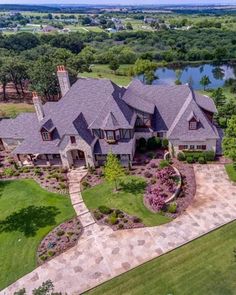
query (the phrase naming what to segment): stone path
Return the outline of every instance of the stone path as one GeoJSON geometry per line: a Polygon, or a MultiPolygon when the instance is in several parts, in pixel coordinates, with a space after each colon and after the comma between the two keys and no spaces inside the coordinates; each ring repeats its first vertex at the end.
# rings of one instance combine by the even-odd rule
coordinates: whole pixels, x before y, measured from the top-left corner
{"type": "Polygon", "coordinates": [[[85,228],[95,223],[95,222],[91,214],[82,199],[80,183],[84,176],[87,174],[87,170],[83,168],[77,168],[76,170],[72,170],[68,173],[69,189],[70,196],[72,204],[78,217],[79,217],[82,224],[84,228],[85,228]]]}
{"type": "Polygon", "coordinates": [[[196,177],[197,189],[196,196],[192,205],[188,207],[185,213],[170,223],[161,226],[129,230],[122,230],[114,232],[108,227],[103,226],[99,226],[95,223],[85,228],[84,233],[76,246],[61,254],[61,255],[39,267],[29,274],[23,277],[0,293],[1,295],[12,294],[17,290],[23,287],[29,292],[34,288],[42,284],[42,282],[51,279],[55,285],[56,291],[66,292],[70,295],[75,294],[79,294],[103,282],[162,254],[174,249],[223,225],[236,219],[236,187],[229,180],[227,176],[223,165],[196,165],[194,168],[196,177]]]}

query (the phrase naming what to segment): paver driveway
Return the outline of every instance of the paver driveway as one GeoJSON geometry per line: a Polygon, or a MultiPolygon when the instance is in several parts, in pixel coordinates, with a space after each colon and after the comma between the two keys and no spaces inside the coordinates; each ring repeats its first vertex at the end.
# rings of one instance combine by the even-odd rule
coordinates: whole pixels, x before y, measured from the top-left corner
{"type": "Polygon", "coordinates": [[[53,282],[57,291],[67,292],[67,294],[78,294],[153,258],[167,252],[204,234],[224,224],[236,219],[236,187],[228,179],[223,165],[213,165],[196,165],[194,168],[196,177],[197,191],[195,199],[192,205],[188,208],[184,214],[170,223],[162,226],[130,230],[123,230],[114,232],[107,227],[101,226],[94,224],[87,227],[83,235],[76,246],[61,255],[39,267],[4,290],[0,294],[12,294],[17,290],[24,286],[29,291],[38,286],[44,281],[50,278],[53,282]]]}

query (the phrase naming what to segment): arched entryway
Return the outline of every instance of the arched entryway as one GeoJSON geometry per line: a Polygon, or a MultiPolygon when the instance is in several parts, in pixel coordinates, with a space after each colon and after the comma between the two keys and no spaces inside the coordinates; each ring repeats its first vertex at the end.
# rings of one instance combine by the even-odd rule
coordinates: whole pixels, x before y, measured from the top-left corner
{"type": "Polygon", "coordinates": [[[78,167],[85,166],[86,164],[85,155],[83,151],[78,149],[74,149],[69,151],[71,155],[71,157],[72,163],[71,163],[74,167],[78,167]]]}

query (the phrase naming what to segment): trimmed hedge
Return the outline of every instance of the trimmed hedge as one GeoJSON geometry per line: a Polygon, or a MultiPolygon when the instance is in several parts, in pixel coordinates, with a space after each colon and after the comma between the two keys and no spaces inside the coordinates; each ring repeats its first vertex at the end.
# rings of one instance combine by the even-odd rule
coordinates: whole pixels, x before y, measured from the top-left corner
{"type": "MultiPolygon", "coordinates": [[[[193,159],[190,161],[194,161],[191,163],[200,162],[198,163],[203,162],[205,163],[209,161],[214,161],[215,159],[215,155],[214,151],[184,151],[180,153],[184,153],[185,156],[187,161],[188,162],[187,158],[188,159],[189,158],[193,159]]],[[[180,152],[177,157],[178,157],[179,160],[179,156],[180,152]]]]}

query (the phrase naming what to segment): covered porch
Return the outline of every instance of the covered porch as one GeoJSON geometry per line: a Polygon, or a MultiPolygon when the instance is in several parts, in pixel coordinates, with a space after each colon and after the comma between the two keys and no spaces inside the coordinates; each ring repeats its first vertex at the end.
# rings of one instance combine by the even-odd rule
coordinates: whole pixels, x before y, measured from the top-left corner
{"type": "Polygon", "coordinates": [[[16,156],[18,163],[22,166],[30,166],[47,167],[51,166],[58,167],[62,166],[62,163],[60,154],[26,154],[28,155],[22,154],[17,154],[16,156]]]}

